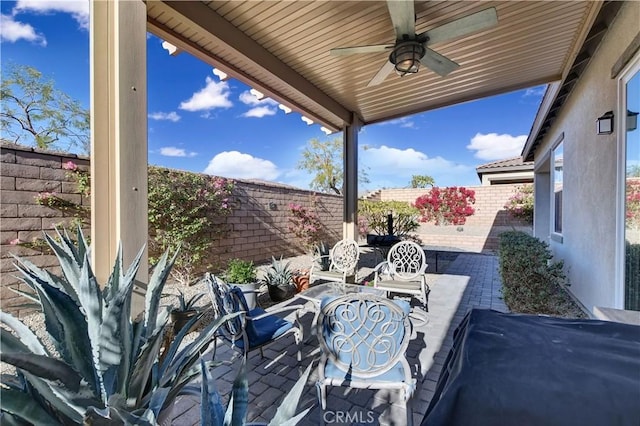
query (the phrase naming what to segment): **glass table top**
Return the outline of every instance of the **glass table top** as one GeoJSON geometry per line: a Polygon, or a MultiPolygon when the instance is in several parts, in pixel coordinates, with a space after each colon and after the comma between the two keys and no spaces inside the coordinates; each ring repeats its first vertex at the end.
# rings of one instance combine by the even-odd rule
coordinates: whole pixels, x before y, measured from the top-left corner
{"type": "Polygon", "coordinates": [[[372,287],[355,284],[340,283],[334,282],[330,282],[314,286],[298,294],[299,297],[318,303],[324,298],[344,295],[348,294],[367,293],[384,296],[386,292],[383,290],[376,289],[372,287]]]}

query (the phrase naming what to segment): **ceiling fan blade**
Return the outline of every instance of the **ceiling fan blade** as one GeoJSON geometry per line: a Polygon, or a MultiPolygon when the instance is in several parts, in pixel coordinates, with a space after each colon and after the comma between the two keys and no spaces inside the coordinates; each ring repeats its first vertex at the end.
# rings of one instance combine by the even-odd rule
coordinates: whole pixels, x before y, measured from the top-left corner
{"type": "Polygon", "coordinates": [[[415,21],[414,0],[387,0],[387,4],[392,22],[393,24],[397,40],[401,40],[405,34],[412,38],[415,36],[415,21]]]}
{"type": "Polygon", "coordinates": [[[393,45],[368,45],[366,46],[359,46],[339,48],[335,48],[330,50],[330,54],[334,56],[340,56],[361,53],[375,53],[385,51],[393,48],[393,45]]]}
{"type": "Polygon", "coordinates": [[[444,77],[459,67],[459,64],[453,61],[429,48],[425,47],[426,52],[420,61],[422,64],[441,76],[444,77]]]}
{"type": "Polygon", "coordinates": [[[498,19],[496,9],[492,7],[456,20],[433,29],[419,35],[418,38],[427,36],[429,45],[441,42],[446,41],[492,27],[498,23],[498,19]]]}
{"type": "Polygon", "coordinates": [[[383,82],[386,78],[394,69],[394,65],[388,60],[383,66],[376,74],[367,85],[367,87],[371,87],[379,84],[383,82]]]}

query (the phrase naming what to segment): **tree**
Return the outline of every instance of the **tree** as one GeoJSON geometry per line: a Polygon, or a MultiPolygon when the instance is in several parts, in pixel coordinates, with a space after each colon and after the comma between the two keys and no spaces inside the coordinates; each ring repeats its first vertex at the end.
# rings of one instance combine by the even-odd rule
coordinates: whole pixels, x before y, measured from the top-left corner
{"type": "MultiPolygon", "coordinates": [[[[332,140],[326,141],[321,141],[315,138],[310,140],[302,153],[302,158],[297,165],[298,169],[305,170],[315,175],[310,184],[310,188],[324,192],[333,192],[342,196],[344,174],[343,167],[343,142],[342,138],[338,137],[332,140]]],[[[368,183],[369,181],[365,170],[359,169],[359,183],[368,183]]]]}
{"type": "Polygon", "coordinates": [[[55,88],[53,80],[45,80],[40,72],[32,67],[21,65],[11,65],[3,77],[0,87],[0,129],[3,135],[3,139],[19,144],[34,146],[45,149],[56,149],[71,150],[76,147],[83,153],[89,153],[90,141],[90,118],[89,111],[85,109],[75,100],[65,93],[55,88]]]}
{"type": "Polygon", "coordinates": [[[427,188],[428,186],[432,187],[435,185],[435,181],[432,176],[426,175],[413,175],[411,181],[411,188],[427,188]]]}

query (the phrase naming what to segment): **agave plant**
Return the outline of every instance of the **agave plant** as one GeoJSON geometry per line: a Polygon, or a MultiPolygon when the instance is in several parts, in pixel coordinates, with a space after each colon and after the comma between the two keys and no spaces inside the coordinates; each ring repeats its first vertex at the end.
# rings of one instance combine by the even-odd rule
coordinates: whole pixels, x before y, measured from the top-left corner
{"type": "Polygon", "coordinates": [[[330,255],[330,248],[325,242],[321,242],[314,247],[314,259],[317,264],[320,271],[329,271],[331,262],[330,255]]]}
{"type": "Polygon", "coordinates": [[[292,282],[293,276],[293,272],[290,268],[290,262],[284,262],[281,255],[280,260],[276,260],[272,255],[272,262],[269,268],[265,273],[264,280],[268,286],[285,287],[290,287],[292,282]]]}
{"type": "MultiPolygon", "coordinates": [[[[135,320],[131,320],[131,303],[134,280],[140,264],[142,249],[127,271],[123,269],[122,252],[119,248],[112,272],[104,288],[100,287],[90,265],[89,249],[81,231],[77,230],[77,246],[66,232],[58,234],[59,243],[45,234],[46,240],[57,257],[62,271],[61,277],[17,257],[16,267],[23,275],[22,280],[33,290],[33,295],[21,293],[40,305],[47,334],[55,349],[51,350],[26,326],[8,313],[0,312],[2,346],[0,352],[3,361],[16,367],[16,375],[3,377],[0,393],[3,424],[126,424],[155,425],[161,412],[172,404],[190,380],[200,374],[201,366],[197,364],[201,354],[212,341],[219,326],[229,317],[218,318],[202,331],[194,341],[183,348],[179,348],[187,331],[200,317],[194,317],[162,352],[163,337],[168,326],[169,307],[160,307],[160,296],[176,256],[170,259],[167,252],[160,258],[149,281],[145,298],[145,311],[135,320]]],[[[212,361],[205,365],[212,368],[219,363],[212,361]]]]}

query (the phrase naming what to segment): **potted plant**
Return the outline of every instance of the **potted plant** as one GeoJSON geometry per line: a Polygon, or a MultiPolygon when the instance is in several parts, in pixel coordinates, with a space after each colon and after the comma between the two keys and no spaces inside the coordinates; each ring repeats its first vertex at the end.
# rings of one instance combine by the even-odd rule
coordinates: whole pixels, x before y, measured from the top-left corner
{"type": "Polygon", "coordinates": [[[238,287],[243,291],[249,309],[255,308],[256,304],[256,297],[258,280],[257,279],[257,271],[252,261],[246,261],[238,258],[229,260],[226,270],[225,270],[223,275],[226,282],[230,285],[238,287]]]}
{"type": "MultiPolygon", "coordinates": [[[[174,335],[178,333],[192,318],[199,315],[200,311],[196,306],[196,304],[200,299],[206,295],[206,293],[198,293],[187,299],[182,291],[178,290],[178,294],[174,296],[178,299],[178,305],[173,307],[171,311],[171,319],[173,326],[174,335]]],[[[191,332],[190,328],[187,332],[191,332]]],[[[195,323],[192,328],[195,328],[195,323]]]]}
{"type": "Polygon", "coordinates": [[[264,280],[267,285],[269,295],[272,301],[279,302],[286,300],[291,293],[292,287],[293,272],[290,268],[290,262],[283,262],[282,255],[278,261],[272,256],[272,262],[269,268],[265,273],[264,280]]]}
{"type": "Polygon", "coordinates": [[[331,263],[330,254],[330,247],[324,242],[320,242],[318,245],[314,246],[313,254],[314,260],[317,264],[320,271],[329,271],[331,263]]]}

